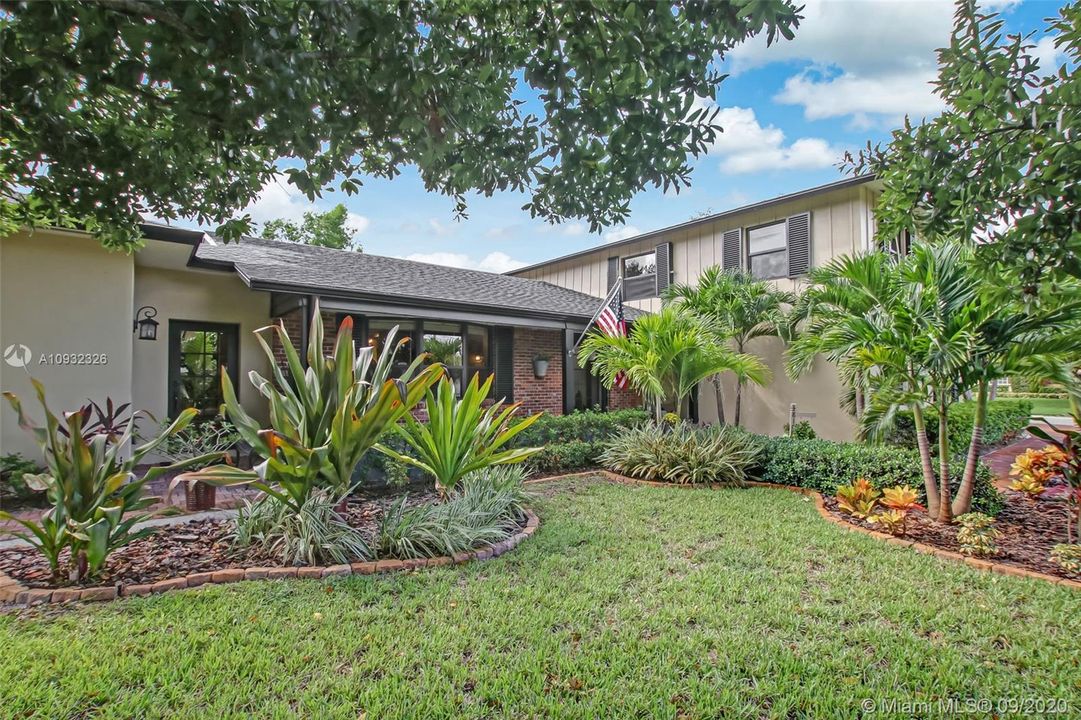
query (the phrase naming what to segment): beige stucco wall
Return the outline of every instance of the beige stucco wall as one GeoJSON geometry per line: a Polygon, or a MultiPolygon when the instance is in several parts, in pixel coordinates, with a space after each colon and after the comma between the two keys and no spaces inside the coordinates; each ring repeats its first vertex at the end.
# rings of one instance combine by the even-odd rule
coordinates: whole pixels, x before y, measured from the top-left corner
{"type": "Polygon", "coordinates": [[[260,420],[266,417],[266,405],[247,378],[249,370],[256,370],[265,376],[269,374],[269,364],[252,331],[270,324],[270,297],[268,293],[251,291],[235,274],[210,271],[164,269],[155,267],[136,266],[133,307],[150,305],[158,309],[157,319],[160,323],[157,341],[136,341],[133,357],[132,394],[136,406],[149,411],[162,420],[167,413],[167,390],[169,321],[175,320],[239,324],[239,369],[238,398],[247,411],[260,420]]]}
{"type": "MultiPolygon", "coordinates": [[[[647,251],[664,242],[672,242],[671,264],[674,282],[694,284],[704,268],[721,263],[721,244],[723,233],[734,228],[747,228],[770,223],[807,211],[811,213],[812,265],[821,265],[840,255],[862,251],[869,248],[874,235],[873,192],[867,185],[858,185],[733,215],[685,229],[673,231],[614,248],[598,248],[595,252],[517,274],[603,297],[607,290],[607,259],[611,256],[627,257],[647,251]]],[[[839,440],[852,438],[855,428],[852,420],[838,405],[842,388],[834,368],[822,361],[813,372],[793,383],[784,372],[783,345],[775,340],[765,346],[753,348],[764,358],[774,375],[770,386],[745,390],[742,413],[745,426],[756,431],[779,435],[787,421],[790,402],[797,402],[798,412],[815,413],[810,421],[820,436],[839,440]]],[[[717,418],[715,396],[712,385],[703,384],[699,397],[701,420],[712,423],[717,418]]],[[[659,298],[628,301],[627,305],[650,311],[657,311],[662,306],[659,298]]],[[[800,280],[780,279],[773,281],[777,287],[798,292],[801,286],[800,280]]],[[[728,419],[731,419],[734,386],[731,382],[726,396],[728,419]]]]}
{"type": "MultiPolygon", "coordinates": [[[[0,360],[0,388],[18,394],[32,418],[39,421],[44,419],[29,382],[31,375],[44,383],[50,408],[55,414],[81,406],[89,398],[99,402],[109,396],[119,403],[131,400],[133,259],[130,255],[106,251],[92,238],[83,234],[37,231],[0,238],[0,349],[16,343],[28,346],[33,353],[29,367],[16,368],[0,360]],[[104,354],[105,363],[85,365],[50,365],[41,363],[42,354],[104,354]]],[[[14,413],[6,401],[0,409],[0,453],[18,452],[36,459],[39,455],[37,445],[18,427],[14,413]]]]}

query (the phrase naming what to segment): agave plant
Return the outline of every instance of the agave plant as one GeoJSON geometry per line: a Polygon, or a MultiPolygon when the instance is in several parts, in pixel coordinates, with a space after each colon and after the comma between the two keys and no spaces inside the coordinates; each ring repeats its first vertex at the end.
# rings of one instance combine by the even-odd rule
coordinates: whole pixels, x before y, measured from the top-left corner
{"type": "Polygon", "coordinates": [[[380,435],[409,413],[444,372],[438,364],[421,368],[427,358],[423,353],[397,378],[390,377],[396,352],[409,338],[396,339],[397,327],[389,332],[384,346],[390,350],[377,355],[372,347],[354,348],[352,318],[347,315],[339,326],[331,355],[323,356],[324,330],[318,303],[314,305],[305,368],[283,324],[256,330],[256,336],[272,366],[272,381],[253,371],[248,374],[252,384],[268,402],[270,428],[264,428],[241,407],[227,372],[221,372],[226,415],[242,438],[265,460],[250,471],[227,465],[216,465],[179,476],[172,484],[200,481],[219,486],[250,484],[300,513],[316,489],[344,498],[353,488],[353,474],[363,455],[375,445],[380,435]],[[280,368],[264,333],[275,332],[285,353],[286,368],[280,368]]]}
{"type": "Polygon", "coordinates": [[[55,581],[61,577],[60,557],[65,548],[70,551],[68,577],[73,583],[97,575],[112,551],[154,532],[150,527],[133,532],[133,526],[147,518],[145,514],[130,515],[153,504],[155,499],[142,495],[146,483],[170,471],[221,458],[221,452],[193,457],[169,466],[152,468],[139,479],[133,471],[146,455],[187,426],[196,415],[195,409],[185,410],[155,438],[132,449],[125,459],[124,452],[132,440],[137,413],[115,434],[108,432],[90,432],[86,426],[90,415],[86,408],[57,417],[47,407],[43,384],[33,379],[35,391],[45,414],[45,427],[39,426],[27,417],[18,398],[10,393],[3,393],[17,414],[20,427],[34,436],[46,461],[46,473],[25,476],[28,487],[46,493],[51,506],[38,521],[20,519],[0,510],[0,519],[16,520],[27,532],[15,533],[36,547],[47,559],[55,581]]]}
{"type": "Polygon", "coordinates": [[[512,424],[519,403],[504,406],[502,400],[484,408],[493,380],[491,375],[481,386],[478,376],[474,375],[459,401],[452,382],[446,376],[440,381],[436,393],[427,392],[425,403],[429,422],[423,423],[408,415],[405,424],[399,431],[417,457],[401,453],[380,444],[378,449],[391,457],[419,468],[434,477],[436,490],[444,497],[466,475],[491,466],[521,463],[542,448],[523,448],[503,449],[506,444],[538,419],[539,413],[512,424]]]}

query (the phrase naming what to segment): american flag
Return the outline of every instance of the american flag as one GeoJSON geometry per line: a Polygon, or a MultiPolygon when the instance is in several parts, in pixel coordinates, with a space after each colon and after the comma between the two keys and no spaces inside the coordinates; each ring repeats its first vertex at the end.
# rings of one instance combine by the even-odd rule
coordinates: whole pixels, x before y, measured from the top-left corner
{"type": "MultiPolygon", "coordinates": [[[[614,292],[610,294],[609,299],[596,318],[596,323],[601,332],[610,336],[626,336],[627,334],[623,308],[621,288],[617,287],[614,292]]],[[[625,373],[621,371],[615,376],[614,387],[624,390],[628,385],[628,380],[625,373]]]]}

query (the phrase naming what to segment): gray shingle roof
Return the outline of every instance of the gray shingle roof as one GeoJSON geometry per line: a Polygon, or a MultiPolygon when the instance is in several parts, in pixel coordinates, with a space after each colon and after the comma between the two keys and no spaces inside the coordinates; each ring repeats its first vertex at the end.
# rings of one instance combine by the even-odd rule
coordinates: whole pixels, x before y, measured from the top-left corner
{"type": "MultiPolygon", "coordinates": [[[[261,287],[272,286],[320,294],[438,302],[508,315],[521,312],[587,320],[600,308],[599,298],[541,281],[474,270],[455,268],[369,254],[248,237],[237,243],[201,242],[194,256],[202,261],[230,263],[251,285],[261,287]]],[[[628,316],[638,315],[638,311],[628,308],[628,316]]]]}

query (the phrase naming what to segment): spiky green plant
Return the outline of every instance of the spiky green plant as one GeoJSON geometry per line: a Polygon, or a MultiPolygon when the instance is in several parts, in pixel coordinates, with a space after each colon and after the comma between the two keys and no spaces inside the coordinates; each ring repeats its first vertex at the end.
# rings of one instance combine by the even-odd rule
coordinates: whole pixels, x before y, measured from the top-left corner
{"type": "Polygon", "coordinates": [[[334,508],[335,498],[320,492],[313,492],[298,510],[271,497],[266,497],[253,503],[248,501],[238,512],[235,523],[234,542],[239,547],[259,546],[263,551],[289,565],[306,565],[343,564],[371,558],[371,552],[362,535],[337,514],[334,508]]]}
{"type": "Polygon", "coordinates": [[[478,375],[473,375],[460,399],[456,397],[454,385],[446,376],[441,379],[435,392],[427,391],[425,396],[426,422],[421,422],[409,414],[398,431],[410,446],[412,454],[400,453],[382,444],[377,448],[391,457],[419,468],[433,477],[437,491],[444,496],[466,475],[491,466],[521,463],[542,448],[503,448],[518,434],[539,419],[540,413],[513,423],[519,404],[504,405],[501,400],[485,406],[495,376],[490,376],[481,386],[478,375]]]}
{"type": "Polygon", "coordinates": [[[709,330],[699,317],[679,305],[668,305],[659,312],[637,318],[627,336],[611,336],[593,331],[583,340],[579,352],[579,362],[582,367],[591,367],[608,388],[612,387],[618,374],[624,373],[631,387],[648,399],[652,407],[655,421],[660,422],[663,417],[662,403],[666,400],[681,402],[694,391],[700,381],[730,371],[750,381],[761,384],[769,379],[769,370],[757,357],[732,351],[709,330]]]}
{"type": "Polygon", "coordinates": [[[283,324],[255,331],[272,368],[272,381],[253,371],[248,374],[252,384],[268,402],[270,427],[265,429],[240,406],[228,374],[221,372],[226,414],[241,436],[265,459],[251,471],[219,464],[180,476],[173,483],[201,481],[220,486],[250,484],[299,513],[314,490],[319,489],[341,498],[351,492],[354,472],[363,455],[375,445],[380,435],[409,413],[443,373],[440,365],[422,367],[427,358],[422,354],[397,378],[391,378],[394,355],[408,339],[395,340],[397,327],[388,332],[385,347],[392,349],[377,355],[372,347],[354,348],[352,317],[346,316],[339,327],[331,355],[323,356],[324,330],[318,303],[314,305],[305,368],[283,324]],[[264,332],[275,332],[287,360],[285,369],[279,366],[264,332]]]}
{"type": "Polygon", "coordinates": [[[674,426],[647,423],[631,428],[625,429],[607,443],[599,459],[602,466],[619,473],[646,480],[656,480],[682,484],[721,484],[742,485],[746,480],[750,469],[760,452],[760,446],[750,434],[732,426],[714,426],[699,428],[682,422],[674,426]]]}
{"type": "Polygon", "coordinates": [[[88,412],[79,411],[64,413],[62,421],[48,409],[43,385],[38,380],[31,380],[45,416],[45,426],[39,426],[27,417],[19,399],[12,393],[3,393],[17,414],[20,427],[32,435],[41,449],[46,465],[46,473],[25,476],[26,484],[34,490],[46,492],[50,507],[38,521],[17,518],[0,510],[0,519],[14,520],[27,531],[15,533],[37,548],[47,559],[55,581],[61,579],[60,556],[65,549],[70,551],[67,578],[75,583],[97,575],[111,552],[153,532],[152,527],[133,531],[134,525],[146,519],[145,513],[132,515],[154,503],[155,498],[143,496],[145,484],[168,472],[203,462],[221,459],[221,453],[212,453],[189,458],[165,467],[153,467],[141,477],[136,476],[135,469],[147,455],[184,429],[198,413],[193,409],[186,409],[156,437],[129,450],[135,430],[135,419],[144,413],[136,413],[117,434],[105,432],[87,433],[88,412]]]}

